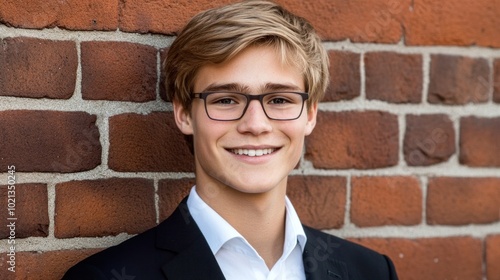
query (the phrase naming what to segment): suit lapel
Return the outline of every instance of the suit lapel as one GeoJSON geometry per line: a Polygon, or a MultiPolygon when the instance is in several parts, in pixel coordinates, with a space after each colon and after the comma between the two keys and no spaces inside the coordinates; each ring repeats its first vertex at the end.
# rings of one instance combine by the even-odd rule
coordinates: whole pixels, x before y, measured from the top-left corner
{"type": "Polygon", "coordinates": [[[225,279],[211,251],[203,248],[207,246],[205,239],[201,238],[195,241],[190,247],[180,253],[169,262],[162,266],[162,270],[168,279],[208,279],[221,280],[225,279]]]}
{"type": "Polygon", "coordinates": [[[323,238],[315,234],[305,226],[304,230],[307,236],[307,242],[304,249],[303,258],[304,267],[307,280],[349,280],[346,263],[332,257],[335,255],[339,245],[332,240],[334,239],[323,238]]]}
{"type": "Polygon", "coordinates": [[[156,247],[178,253],[171,259],[162,266],[162,270],[168,279],[225,279],[211,250],[201,232],[190,214],[186,203],[187,199],[184,199],[179,205],[172,215],[162,224],[157,233],[156,242],[156,247]]]}

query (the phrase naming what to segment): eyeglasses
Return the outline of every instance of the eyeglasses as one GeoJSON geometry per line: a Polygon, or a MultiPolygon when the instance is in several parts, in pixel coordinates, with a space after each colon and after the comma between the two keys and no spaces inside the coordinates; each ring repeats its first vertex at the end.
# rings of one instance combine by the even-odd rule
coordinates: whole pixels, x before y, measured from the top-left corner
{"type": "Polygon", "coordinates": [[[204,101],[206,113],[210,119],[220,121],[230,121],[242,119],[249,105],[250,101],[255,100],[259,101],[266,116],[270,119],[284,121],[298,119],[301,115],[304,107],[304,103],[308,98],[308,93],[296,92],[274,92],[257,95],[252,95],[235,92],[204,92],[202,93],[193,93],[193,97],[203,99],[204,101]]]}

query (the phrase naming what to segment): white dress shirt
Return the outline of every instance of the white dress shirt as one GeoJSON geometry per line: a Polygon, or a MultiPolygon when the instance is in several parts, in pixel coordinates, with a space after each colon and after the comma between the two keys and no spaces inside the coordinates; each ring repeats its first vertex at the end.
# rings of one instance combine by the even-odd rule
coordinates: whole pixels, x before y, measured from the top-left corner
{"type": "Polygon", "coordinates": [[[191,190],[187,202],[188,207],[191,215],[197,224],[208,243],[210,248],[216,259],[224,275],[227,280],[248,280],[273,279],[294,280],[305,279],[305,277],[302,254],[307,239],[299,219],[289,199],[285,197],[286,214],[284,247],[282,255],[270,271],[263,259],[241,234],[237,231],[225,220],[200,198],[196,191],[196,185],[191,190]]]}

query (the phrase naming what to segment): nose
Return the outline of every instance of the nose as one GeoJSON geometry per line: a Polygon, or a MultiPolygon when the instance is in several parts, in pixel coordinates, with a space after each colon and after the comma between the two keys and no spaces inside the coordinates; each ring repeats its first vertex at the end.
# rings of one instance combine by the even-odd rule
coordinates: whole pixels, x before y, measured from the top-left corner
{"type": "Polygon", "coordinates": [[[251,100],[248,105],[248,107],[242,118],[239,120],[238,127],[238,131],[241,133],[250,133],[256,135],[271,131],[272,129],[271,121],[266,115],[262,106],[258,100],[251,100]]]}

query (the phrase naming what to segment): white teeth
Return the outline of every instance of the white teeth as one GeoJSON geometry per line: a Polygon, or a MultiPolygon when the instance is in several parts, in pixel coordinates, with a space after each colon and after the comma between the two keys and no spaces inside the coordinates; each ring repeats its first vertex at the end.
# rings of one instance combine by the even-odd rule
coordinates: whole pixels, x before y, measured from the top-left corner
{"type": "Polygon", "coordinates": [[[266,155],[271,153],[275,151],[275,149],[271,149],[257,149],[256,150],[250,149],[234,149],[231,151],[235,154],[240,155],[246,155],[251,157],[260,156],[266,155]]]}

